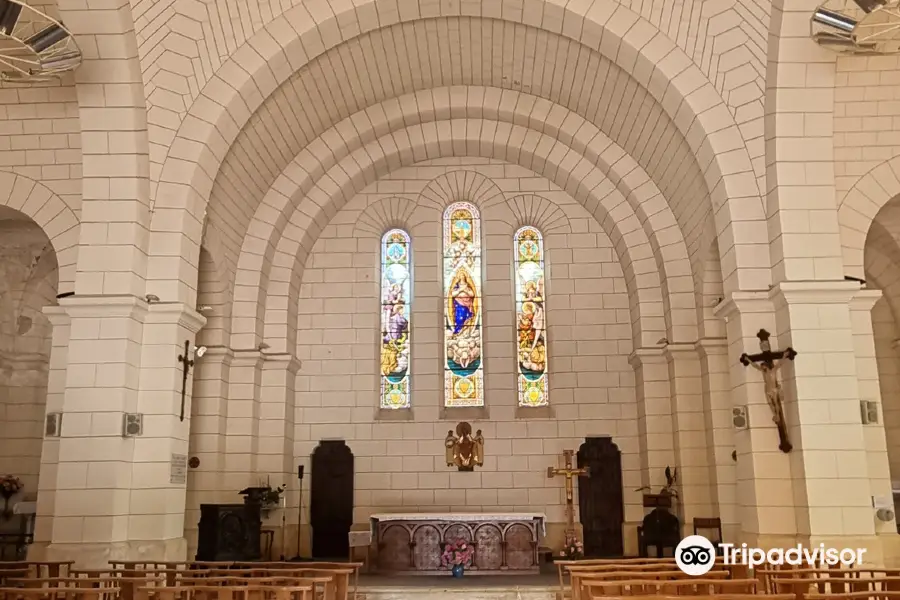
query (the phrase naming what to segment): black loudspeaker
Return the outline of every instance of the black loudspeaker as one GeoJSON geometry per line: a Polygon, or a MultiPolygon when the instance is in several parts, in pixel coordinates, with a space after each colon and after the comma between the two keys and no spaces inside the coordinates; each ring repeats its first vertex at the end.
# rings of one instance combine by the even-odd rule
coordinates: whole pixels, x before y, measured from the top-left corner
{"type": "Polygon", "coordinates": [[[304,476],[304,465],[299,465],[298,468],[298,479],[302,480],[304,476]]]}
{"type": "Polygon", "coordinates": [[[198,526],[199,532],[198,547],[195,561],[252,561],[261,559],[260,532],[261,528],[260,505],[255,503],[246,504],[200,504],[201,517],[198,526]]]}

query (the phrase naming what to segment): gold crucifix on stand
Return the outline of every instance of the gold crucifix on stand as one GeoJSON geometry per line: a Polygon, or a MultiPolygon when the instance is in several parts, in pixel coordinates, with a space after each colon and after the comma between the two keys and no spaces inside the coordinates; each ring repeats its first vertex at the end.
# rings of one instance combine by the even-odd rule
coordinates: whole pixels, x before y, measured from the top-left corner
{"type": "Polygon", "coordinates": [[[573,477],[583,475],[589,478],[590,472],[588,467],[580,468],[573,468],[573,462],[574,450],[564,450],[565,467],[561,469],[550,467],[547,469],[548,479],[558,475],[565,476],[567,525],[566,536],[567,540],[575,538],[574,510],[573,477]]]}

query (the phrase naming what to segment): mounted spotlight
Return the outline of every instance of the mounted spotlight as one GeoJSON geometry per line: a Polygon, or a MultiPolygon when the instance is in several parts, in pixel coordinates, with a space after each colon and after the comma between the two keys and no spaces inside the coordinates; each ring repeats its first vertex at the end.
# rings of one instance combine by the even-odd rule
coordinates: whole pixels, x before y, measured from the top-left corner
{"type": "Polygon", "coordinates": [[[826,0],[813,14],[811,20],[811,36],[818,44],[835,52],[862,55],[877,55],[900,53],[900,0],[826,0]]]}
{"type": "Polygon", "coordinates": [[[21,82],[46,81],[64,72],[73,70],[81,63],[82,55],[72,35],[63,24],[34,8],[18,0],[0,0],[0,80],[21,82]]]}
{"type": "Polygon", "coordinates": [[[203,357],[207,351],[207,347],[205,346],[193,346],[192,350],[196,358],[199,359],[203,357]]]}

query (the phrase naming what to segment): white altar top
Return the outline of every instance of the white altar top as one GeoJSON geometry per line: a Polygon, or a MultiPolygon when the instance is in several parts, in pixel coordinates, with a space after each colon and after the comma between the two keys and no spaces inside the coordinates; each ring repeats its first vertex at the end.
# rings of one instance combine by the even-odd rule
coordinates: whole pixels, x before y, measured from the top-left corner
{"type": "Polygon", "coordinates": [[[423,521],[427,520],[450,521],[529,521],[539,518],[542,528],[542,535],[546,536],[546,515],[542,513],[377,513],[370,516],[374,535],[375,523],[381,521],[423,521]]]}

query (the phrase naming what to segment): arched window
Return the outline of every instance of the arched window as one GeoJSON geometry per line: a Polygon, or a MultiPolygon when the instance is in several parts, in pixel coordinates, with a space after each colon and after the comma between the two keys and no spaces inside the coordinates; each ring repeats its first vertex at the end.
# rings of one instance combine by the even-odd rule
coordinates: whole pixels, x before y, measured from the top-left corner
{"type": "Polygon", "coordinates": [[[477,208],[469,203],[459,202],[451,205],[445,210],[443,217],[443,265],[445,321],[445,384],[445,407],[484,407],[482,346],[481,249],[480,220],[477,208]]]}
{"type": "Polygon", "coordinates": [[[517,325],[518,405],[525,407],[548,406],[547,341],[547,326],[544,277],[544,254],[542,236],[536,228],[527,226],[521,228],[515,233],[514,242],[515,268],[516,321],[517,325]]]}
{"type": "Polygon", "coordinates": [[[382,239],[381,254],[381,345],[380,360],[381,386],[380,407],[387,409],[401,409],[410,407],[410,345],[411,251],[410,239],[407,233],[398,229],[392,229],[386,233],[382,239]]]}

